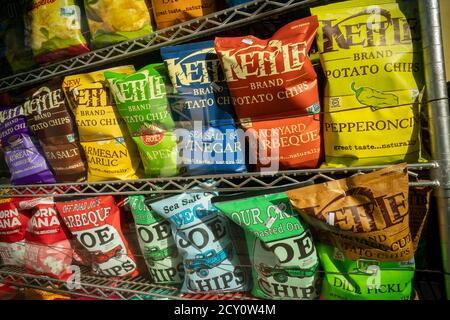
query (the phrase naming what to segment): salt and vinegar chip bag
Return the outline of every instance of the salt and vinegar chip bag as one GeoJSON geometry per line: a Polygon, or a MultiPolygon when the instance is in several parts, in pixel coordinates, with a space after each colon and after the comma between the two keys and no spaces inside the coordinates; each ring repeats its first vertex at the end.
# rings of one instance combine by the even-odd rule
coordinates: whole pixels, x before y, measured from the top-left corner
{"type": "Polygon", "coordinates": [[[9,265],[24,266],[25,246],[25,234],[29,219],[29,215],[24,211],[19,209],[13,199],[9,198],[7,199],[0,199],[0,261],[5,265],[9,265]]]}
{"type": "Polygon", "coordinates": [[[321,61],[327,80],[324,96],[324,137],[326,166],[358,166],[405,162],[414,163],[418,161],[420,156],[420,114],[417,100],[423,85],[423,71],[420,30],[417,5],[415,1],[358,0],[339,3],[311,9],[312,13],[318,15],[320,25],[317,39],[321,57],[321,61]]]}
{"type": "Polygon", "coordinates": [[[170,112],[168,102],[166,85],[168,81],[163,63],[149,65],[132,74],[124,74],[113,72],[104,72],[115,100],[118,111],[127,124],[130,134],[138,147],[144,167],[146,175],[150,177],[173,176],[178,173],[177,162],[177,149],[176,140],[173,131],[175,125],[170,112]]]}
{"type": "Polygon", "coordinates": [[[281,169],[302,168],[313,168],[319,165],[321,153],[321,141],[320,134],[321,128],[319,99],[316,73],[308,56],[309,51],[317,31],[318,23],[316,17],[308,17],[290,23],[278,30],[270,39],[264,40],[251,36],[227,38],[217,37],[215,41],[215,47],[224,71],[236,113],[245,128],[252,129],[259,139],[260,149],[258,166],[261,167],[267,164],[267,160],[278,163],[281,169]]]}
{"type": "Polygon", "coordinates": [[[185,193],[150,203],[151,209],[170,222],[172,230],[179,252],[182,256],[185,272],[185,277],[181,291],[185,293],[246,291],[248,287],[248,278],[240,264],[240,258],[237,256],[233,242],[230,236],[228,221],[219,211],[212,206],[211,199],[215,193],[185,193]]]}
{"type": "Polygon", "coordinates": [[[154,282],[160,284],[181,284],[184,280],[184,273],[182,257],[179,253],[174,239],[172,234],[170,222],[164,219],[151,210],[145,203],[145,197],[141,195],[129,197],[131,209],[134,217],[139,244],[149,271],[154,282]]]}
{"type": "Polygon", "coordinates": [[[28,92],[26,100],[21,106],[24,110],[29,128],[38,139],[58,183],[59,182],[78,182],[86,180],[86,167],[82,158],[81,147],[77,140],[76,129],[73,122],[72,116],[69,112],[68,106],[59,79],[45,84],[28,92]]]}
{"type": "Polygon", "coordinates": [[[263,195],[259,192],[215,197],[212,202],[222,213],[244,229],[253,273],[253,284],[252,294],[256,297],[266,299],[316,299],[319,294],[318,288],[319,280],[318,268],[319,264],[317,253],[312,237],[307,227],[301,220],[290,204],[286,192],[274,192],[270,191],[263,195]]]}
{"type": "Polygon", "coordinates": [[[77,240],[91,256],[92,266],[93,272],[99,275],[114,276],[137,276],[138,273],[134,256],[130,251],[127,240],[123,236],[119,209],[116,205],[113,196],[102,196],[98,197],[56,203],[56,207],[64,222],[67,227],[77,240]]]}
{"type": "Polygon", "coordinates": [[[150,13],[145,0],[84,0],[84,6],[86,11],[90,32],[92,37],[91,42],[93,46],[97,48],[107,46],[116,43],[144,36],[149,34],[153,31],[151,23],[150,13]]]}
{"type": "Polygon", "coordinates": [[[63,88],[67,96],[76,119],[79,134],[80,142],[85,152],[88,168],[88,182],[105,181],[118,179],[123,180],[137,179],[140,161],[138,152],[127,132],[126,126],[118,113],[106,84],[104,76],[104,71],[111,71],[128,74],[134,72],[134,68],[130,66],[123,66],[84,74],[69,76],[64,79],[63,88]]]}
{"type": "Polygon", "coordinates": [[[61,59],[78,55],[89,51],[86,41],[82,33],[81,26],[81,16],[80,9],[74,0],[56,0],[51,1],[33,0],[30,5],[29,18],[31,29],[30,41],[35,60],[39,63],[43,63],[61,59]]]}
{"type": "Polygon", "coordinates": [[[192,19],[199,18],[214,12],[217,10],[217,1],[211,0],[190,0],[178,1],[156,0],[152,0],[152,7],[157,26],[157,29],[161,29],[169,27],[176,24],[191,20],[192,19]]]}
{"type": "Polygon", "coordinates": [[[347,258],[354,260],[359,259],[375,259],[381,261],[407,261],[413,258],[415,248],[409,226],[408,183],[407,164],[398,164],[384,169],[358,176],[332,181],[288,191],[288,196],[293,206],[299,213],[305,222],[309,224],[317,233],[318,238],[324,243],[333,245],[343,252],[347,258]]]}

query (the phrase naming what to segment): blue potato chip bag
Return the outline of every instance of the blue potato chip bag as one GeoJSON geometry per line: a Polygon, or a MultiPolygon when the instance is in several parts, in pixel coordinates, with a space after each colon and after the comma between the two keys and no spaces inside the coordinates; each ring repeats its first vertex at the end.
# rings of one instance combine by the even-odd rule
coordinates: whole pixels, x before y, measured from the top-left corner
{"type": "Polygon", "coordinates": [[[200,121],[206,125],[225,125],[234,123],[235,114],[228,88],[221,66],[214,47],[214,41],[208,41],[161,48],[161,54],[164,60],[174,89],[173,95],[169,100],[173,117],[176,122],[185,122],[200,121]]]}
{"type": "Polygon", "coordinates": [[[185,276],[181,291],[185,293],[218,292],[240,292],[247,291],[249,278],[242,267],[230,235],[230,228],[228,219],[219,211],[212,206],[211,199],[216,193],[209,192],[185,193],[160,200],[149,204],[153,211],[170,221],[172,230],[179,252],[182,256],[185,272],[185,276]]]}
{"type": "Polygon", "coordinates": [[[251,2],[251,0],[226,0],[226,1],[230,7],[231,7],[243,4],[249,2],[251,2]]]}

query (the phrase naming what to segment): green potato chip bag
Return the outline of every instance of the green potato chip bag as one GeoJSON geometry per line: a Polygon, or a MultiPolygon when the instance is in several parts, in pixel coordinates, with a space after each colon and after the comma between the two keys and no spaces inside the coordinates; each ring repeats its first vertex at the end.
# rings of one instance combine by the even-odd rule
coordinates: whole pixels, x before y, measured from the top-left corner
{"type": "Polygon", "coordinates": [[[145,198],[143,195],[129,196],[130,205],[135,222],[139,244],[149,271],[155,283],[162,284],[178,284],[184,282],[184,271],[182,258],[178,251],[175,241],[172,235],[170,223],[151,210],[145,203],[145,198]]]}
{"type": "Polygon", "coordinates": [[[420,28],[416,1],[392,0],[360,0],[342,2],[310,9],[313,14],[318,15],[319,27],[317,38],[321,61],[327,81],[324,94],[324,108],[323,127],[326,162],[324,166],[341,167],[399,163],[404,162],[413,163],[424,160],[421,157],[419,93],[423,86],[423,70],[420,28]]]}
{"type": "Polygon", "coordinates": [[[408,261],[398,262],[382,262],[364,259],[354,260],[347,259],[343,253],[333,246],[318,243],[317,248],[322,266],[325,272],[325,275],[322,286],[321,298],[328,300],[411,300],[413,292],[413,281],[415,269],[414,258],[408,261]]]}
{"type": "Polygon", "coordinates": [[[318,287],[319,281],[318,268],[319,264],[316,250],[310,233],[290,204],[289,200],[285,192],[252,196],[251,193],[227,196],[221,196],[213,198],[213,205],[220,210],[229,218],[244,229],[253,273],[253,283],[252,295],[259,298],[268,299],[314,299],[318,297],[318,287]]]}

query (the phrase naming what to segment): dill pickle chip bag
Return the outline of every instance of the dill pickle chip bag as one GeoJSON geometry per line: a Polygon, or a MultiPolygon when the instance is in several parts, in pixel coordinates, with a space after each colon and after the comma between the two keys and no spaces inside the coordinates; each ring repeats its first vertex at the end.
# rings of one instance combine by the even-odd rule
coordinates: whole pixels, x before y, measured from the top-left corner
{"type": "Polygon", "coordinates": [[[149,208],[145,203],[145,198],[142,194],[137,196],[130,196],[129,200],[136,227],[139,244],[149,271],[154,282],[160,284],[177,284],[184,282],[184,275],[183,262],[172,234],[170,222],[164,219],[149,208]]]}
{"type": "Polygon", "coordinates": [[[48,1],[42,0],[34,0],[30,2],[29,17],[29,21],[31,28],[30,40],[31,46],[35,60],[39,63],[44,63],[78,55],[89,51],[86,41],[82,33],[81,24],[81,14],[80,9],[75,0],[52,0],[48,1]]]}
{"type": "Polygon", "coordinates": [[[253,272],[253,285],[252,294],[258,298],[269,299],[314,299],[318,297],[319,274],[318,273],[319,261],[312,237],[308,229],[291,206],[287,194],[280,190],[275,193],[268,192],[264,195],[260,192],[217,197],[213,198],[213,205],[234,222],[244,229],[253,272]]]}
{"type": "Polygon", "coordinates": [[[246,291],[248,287],[248,278],[240,264],[240,259],[237,255],[230,233],[229,220],[211,205],[211,198],[217,193],[205,192],[185,193],[159,200],[150,199],[148,204],[157,214],[170,221],[172,230],[179,252],[182,256],[185,272],[185,276],[181,292],[186,293],[235,292],[246,291]]]}
{"type": "Polygon", "coordinates": [[[367,259],[351,260],[346,258],[344,254],[334,247],[318,243],[317,248],[321,263],[323,267],[325,274],[322,286],[321,298],[328,300],[411,300],[413,292],[413,282],[415,270],[415,266],[414,259],[402,262],[380,262],[376,260],[367,259]]]}
{"type": "Polygon", "coordinates": [[[413,163],[420,160],[420,114],[417,102],[419,93],[423,86],[423,71],[420,28],[416,1],[362,0],[338,3],[311,9],[312,13],[317,15],[319,20],[318,45],[321,57],[321,61],[327,80],[324,96],[324,122],[323,126],[326,162],[326,166],[355,166],[405,162],[413,163]]]}
{"type": "Polygon", "coordinates": [[[95,48],[104,47],[116,43],[144,36],[152,32],[151,17],[145,0],[84,0],[84,5],[86,12],[89,27],[92,38],[91,43],[95,48]]]}

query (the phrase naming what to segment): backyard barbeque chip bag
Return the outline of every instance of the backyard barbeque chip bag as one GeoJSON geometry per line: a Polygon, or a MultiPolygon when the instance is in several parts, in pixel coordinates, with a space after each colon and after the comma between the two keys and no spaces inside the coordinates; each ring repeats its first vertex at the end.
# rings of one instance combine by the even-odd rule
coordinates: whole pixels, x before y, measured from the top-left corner
{"type": "Polygon", "coordinates": [[[150,34],[153,30],[152,28],[150,14],[145,0],[84,0],[84,6],[86,11],[90,32],[92,37],[91,42],[95,48],[104,47],[116,43],[144,36],[150,34]]]}
{"type": "Polygon", "coordinates": [[[152,0],[152,7],[157,26],[157,29],[161,29],[169,27],[173,25],[194,19],[199,18],[214,12],[217,10],[217,1],[211,0],[188,0],[178,1],[156,0],[152,0]]]}
{"type": "Polygon", "coordinates": [[[81,26],[81,18],[80,9],[75,0],[33,0],[30,5],[29,20],[31,27],[30,43],[35,59],[39,63],[43,63],[79,55],[90,51],[82,33],[81,26]]]}
{"type": "Polygon", "coordinates": [[[127,240],[124,237],[121,228],[120,212],[114,201],[113,196],[100,196],[98,197],[56,203],[56,208],[63,219],[65,224],[72,234],[76,237],[78,241],[90,254],[92,262],[92,268],[94,272],[99,275],[114,276],[138,276],[134,255],[130,252],[127,240]]]}
{"type": "Polygon", "coordinates": [[[211,199],[216,194],[208,192],[200,193],[185,193],[160,200],[149,203],[153,211],[170,221],[173,234],[184,264],[185,278],[181,291],[185,293],[204,292],[233,292],[246,291],[248,287],[248,278],[240,264],[240,259],[237,255],[233,242],[230,236],[228,221],[219,211],[212,206],[211,199]]]}
{"type": "Polygon", "coordinates": [[[408,184],[407,164],[399,164],[375,172],[296,189],[286,192],[293,206],[300,214],[304,221],[313,227],[317,233],[320,240],[327,244],[332,244],[345,254],[348,259],[373,259],[381,261],[407,261],[413,258],[415,248],[409,225],[408,184]]]}
{"type": "Polygon", "coordinates": [[[24,266],[25,244],[25,234],[29,218],[26,212],[18,208],[14,200],[14,199],[9,198],[7,199],[0,199],[0,261],[5,265],[9,265],[24,266]]]}
{"type": "Polygon", "coordinates": [[[25,256],[25,266],[30,272],[45,275],[56,279],[67,280],[72,273],[71,268],[73,257],[73,252],[68,231],[66,230],[57,213],[53,198],[37,198],[33,199],[19,199],[18,204],[19,208],[26,210],[31,210],[31,217],[28,224],[25,236],[26,241],[25,256]]]}
{"type": "Polygon", "coordinates": [[[311,9],[312,13],[318,15],[320,25],[317,39],[321,57],[321,61],[327,80],[324,97],[324,137],[326,166],[357,166],[404,162],[414,163],[420,159],[420,115],[418,101],[419,92],[423,86],[423,71],[420,28],[416,1],[358,0],[339,3],[311,9]]]}
{"type": "MultiPolygon", "coordinates": [[[[236,113],[240,120],[243,127],[256,130],[263,151],[275,160],[279,161],[281,169],[316,167],[319,163],[321,142],[320,137],[320,108],[316,73],[308,56],[318,25],[316,17],[308,17],[288,24],[281,28],[269,40],[262,40],[252,36],[226,38],[216,37],[215,42],[215,48],[221,61],[236,113]],[[273,153],[278,150],[278,154],[273,153]]],[[[259,163],[260,168],[264,163],[259,163]]]]}
{"type": "Polygon", "coordinates": [[[319,261],[312,237],[308,229],[291,206],[286,193],[282,191],[287,188],[279,188],[275,191],[252,193],[243,193],[235,195],[214,197],[212,202],[214,206],[244,230],[253,271],[253,284],[252,294],[256,297],[266,299],[314,299],[318,297],[319,274],[318,273],[319,261]]]}
{"type": "Polygon", "coordinates": [[[210,125],[214,126],[221,125],[234,124],[235,112],[234,112],[228,89],[219,60],[215,51],[213,41],[207,41],[161,48],[161,55],[165,62],[173,88],[173,96],[169,99],[171,106],[173,117],[176,122],[186,122],[187,126],[193,121],[200,121],[205,125],[210,125]]]}
{"type": "Polygon", "coordinates": [[[177,246],[172,234],[170,222],[164,219],[149,208],[145,203],[145,197],[141,195],[137,196],[130,196],[129,199],[132,212],[135,221],[136,229],[140,247],[145,259],[149,271],[154,282],[160,284],[181,284],[184,280],[184,274],[183,261],[181,256],[178,252],[177,246]]]}

